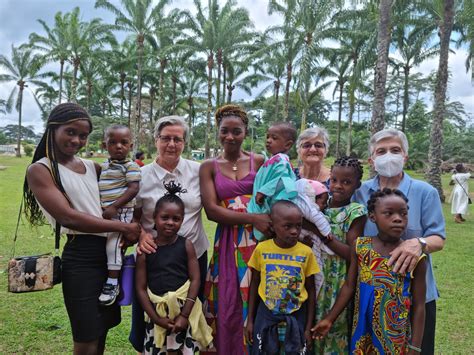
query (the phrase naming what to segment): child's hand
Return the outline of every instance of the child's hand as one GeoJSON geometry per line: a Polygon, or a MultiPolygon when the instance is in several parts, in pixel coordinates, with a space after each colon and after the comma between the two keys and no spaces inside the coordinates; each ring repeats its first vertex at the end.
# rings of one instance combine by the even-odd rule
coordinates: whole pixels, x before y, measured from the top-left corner
{"type": "Polygon", "coordinates": [[[172,330],[174,326],[174,321],[171,320],[167,317],[159,317],[155,323],[159,326],[167,330],[172,330]]]}
{"type": "Polygon", "coordinates": [[[330,329],[332,325],[332,322],[325,318],[324,319],[317,323],[317,325],[311,329],[312,337],[314,339],[320,340],[325,336],[326,336],[330,329]]]}
{"type": "Polygon", "coordinates": [[[117,212],[118,212],[116,207],[112,205],[109,205],[103,212],[102,217],[105,219],[111,220],[113,217],[117,216],[117,212]]]}
{"type": "Polygon", "coordinates": [[[309,235],[305,235],[302,240],[302,244],[303,243],[311,248],[312,248],[313,244],[313,241],[309,235]]]}
{"type": "Polygon", "coordinates": [[[257,192],[255,198],[256,203],[260,206],[263,205],[265,197],[266,197],[265,195],[259,192],[257,192]]]}
{"type": "Polygon", "coordinates": [[[305,330],[304,334],[306,345],[307,350],[311,350],[312,348],[313,343],[313,339],[311,334],[311,330],[310,329],[306,329],[308,330],[305,330]]]}
{"type": "Polygon", "coordinates": [[[174,320],[174,326],[172,330],[173,333],[177,333],[182,331],[188,328],[189,324],[189,323],[188,319],[181,314],[179,314],[174,320]]]}
{"type": "Polygon", "coordinates": [[[253,322],[248,320],[247,323],[247,324],[244,330],[245,338],[246,338],[248,343],[251,344],[253,344],[253,329],[254,327],[253,322]]]}

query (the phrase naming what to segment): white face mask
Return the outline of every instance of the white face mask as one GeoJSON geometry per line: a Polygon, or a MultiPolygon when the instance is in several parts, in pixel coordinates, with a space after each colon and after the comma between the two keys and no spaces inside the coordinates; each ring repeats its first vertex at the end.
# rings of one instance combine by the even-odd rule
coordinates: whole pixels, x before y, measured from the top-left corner
{"type": "Polygon", "coordinates": [[[383,155],[377,156],[374,160],[374,168],[378,174],[384,177],[393,177],[398,175],[403,172],[404,162],[404,156],[401,154],[395,154],[388,152],[383,155]]]}

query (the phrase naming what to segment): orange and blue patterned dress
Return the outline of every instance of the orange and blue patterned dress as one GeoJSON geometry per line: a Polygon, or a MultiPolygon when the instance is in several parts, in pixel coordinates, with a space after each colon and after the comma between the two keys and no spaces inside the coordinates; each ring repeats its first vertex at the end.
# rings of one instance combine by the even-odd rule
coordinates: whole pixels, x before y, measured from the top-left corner
{"type": "Polygon", "coordinates": [[[410,309],[411,301],[410,286],[411,278],[409,273],[402,275],[393,272],[392,267],[387,265],[389,257],[382,256],[373,249],[372,237],[362,237],[357,239],[356,250],[358,261],[358,279],[354,305],[354,315],[350,354],[406,354],[408,350],[407,346],[411,337],[410,316],[410,309]]]}

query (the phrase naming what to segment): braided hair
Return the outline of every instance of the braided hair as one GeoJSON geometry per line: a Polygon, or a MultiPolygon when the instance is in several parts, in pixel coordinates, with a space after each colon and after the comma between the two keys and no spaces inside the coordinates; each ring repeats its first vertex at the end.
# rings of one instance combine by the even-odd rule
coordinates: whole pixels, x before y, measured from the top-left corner
{"type": "Polygon", "coordinates": [[[408,200],[406,196],[400,190],[396,189],[384,188],[385,189],[375,191],[371,196],[367,203],[367,209],[369,213],[373,213],[375,210],[375,206],[377,201],[388,196],[397,196],[401,198],[408,204],[408,200]]]}
{"type": "Polygon", "coordinates": [[[184,216],[184,210],[185,208],[184,203],[178,195],[182,193],[187,193],[186,189],[182,188],[181,184],[177,183],[173,180],[172,180],[167,183],[163,182],[164,187],[167,191],[157,202],[155,206],[153,217],[155,219],[158,212],[164,204],[169,203],[173,203],[179,206],[182,210],[184,216]]]}
{"type": "Polygon", "coordinates": [[[217,126],[220,126],[221,123],[224,118],[232,116],[239,117],[242,121],[247,129],[249,121],[247,114],[240,106],[236,105],[229,104],[221,107],[216,111],[215,116],[217,126]]]}
{"type": "MultiPolygon", "coordinates": [[[[55,138],[56,130],[59,126],[71,123],[80,120],[88,120],[91,132],[93,128],[90,116],[86,110],[76,103],[68,102],[56,106],[51,112],[48,118],[45,131],[36,149],[32,160],[32,164],[45,157],[48,158],[49,166],[49,170],[54,183],[70,203],[70,200],[65,191],[61,181],[55,149],[55,138]]],[[[33,225],[39,225],[44,224],[44,216],[40,209],[35,197],[28,184],[25,176],[23,191],[24,206],[25,206],[24,212],[28,221],[33,225]]]]}
{"type": "Polygon", "coordinates": [[[351,157],[347,156],[343,156],[339,158],[338,158],[331,167],[331,171],[334,167],[350,167],[354,169],[355,170],[357,179],[361,182],[363,174],[363,169],[362,165],[359,161],[358,159],[351,157]]]}

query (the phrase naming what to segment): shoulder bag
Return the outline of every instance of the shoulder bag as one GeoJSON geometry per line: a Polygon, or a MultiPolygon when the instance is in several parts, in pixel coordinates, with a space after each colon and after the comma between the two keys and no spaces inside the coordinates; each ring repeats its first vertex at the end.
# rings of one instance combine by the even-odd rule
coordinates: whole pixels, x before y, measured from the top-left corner
{"type": "Polygon", "coordinates": [[[472,204],[472,201],[468,193],[467,192],[457,179],[455,176],[454,178],[458,184],[461,188],[468,198],[468,204],[472,204]]]}
{"type": "Polygon", "coordinates": [[[20,207],[15,233],[13,246],[12,257],[8,263],[8,291],[14,293],[19,293],[45,290],[50,289],[56,284],[61,283],[61,260],[59,256],[60,234],[60,224],[56,221],[55,236],[55,251],[53,256],[51,253],[38,255],[15,257],[15,248],[23,205],[22,200],[20,207]]]}

